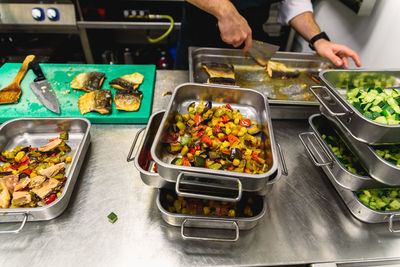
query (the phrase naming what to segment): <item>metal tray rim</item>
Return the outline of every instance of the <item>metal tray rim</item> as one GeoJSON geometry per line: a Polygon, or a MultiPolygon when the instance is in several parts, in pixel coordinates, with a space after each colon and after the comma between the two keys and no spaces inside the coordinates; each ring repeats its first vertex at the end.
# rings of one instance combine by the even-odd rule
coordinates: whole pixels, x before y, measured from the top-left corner
{"type": "MultiPolygon", "coordinates": [[[[210,85],[201,84],[195,83],[184,83],[175,88],[168,106],[161,122],[153,143],[151,150],[151,155],[156,164],[166,168],[174,169],[181,172],[199,173],[212,175],[229,176],[233,176],[239,178],[261,179],[265,179],[273,174],[279,168],[277,160],[278,160],[276,148],[274,135],[272,129],[272,122],[271,122],[269,105],[265,105],[267,109],[269,115],[268,120],[268,130],[270,134],[271,149],[273,156],[274,160],[273,164],[267,173],[261,174],[252,175],[227,171],[212,170],[210,169],[197,167],[177,166],[170,164],[164,162],[157,157],[156,152],[156,146],[160,139],[162,132],[163,127],[167,121],[167,117],[172,108],[173,100],[180,89],[186,86],[192,85],[204,87],[213,87],[224,88],[224,86],[210,85]]],[[[252,89],[244,88],[232,88],[232,89],[252,92],[257,94],[264,99],[264,102],[268,104],[268,99],[263,95],[257,91],[252,89]]]]}
{"type": "MultiPolygon", "coordinates": [[[[80,155],[86,142],[90,135],[91,122],[88,119],[80,117],[61,117],[57,118],[49,117],[33,117],[31,118],[18,118],[6,121],[0,127],[0,131],[7,125],[12,123],[16,121],[41,120],[79,120],[83,121],[87,124],[87,128],[83,137],[77,149],[76,154],[80,155]]],[[[23,208],[4,209],[0,209],[0,214],[11,214],[18,213],[18,214],[22,213],[39,212],[49,209],[54,206],[58,205],[59,202],[63,200],[69,190],[69,186],[71,182],[71,179],[67,179],[67,182],[63,191],[61,195],[56,200],[49,204],[41,207],[23,208]]],[[[79,156],[74,158],[70,168],[70,172],[75,169],[76,165],[78,164],[78,160],[79,156]]],[[[55,217],[62,213],[63,211],[62,209],[55,217]]],[[[69,177],[72,174],[70,173],[69,177]]]]}

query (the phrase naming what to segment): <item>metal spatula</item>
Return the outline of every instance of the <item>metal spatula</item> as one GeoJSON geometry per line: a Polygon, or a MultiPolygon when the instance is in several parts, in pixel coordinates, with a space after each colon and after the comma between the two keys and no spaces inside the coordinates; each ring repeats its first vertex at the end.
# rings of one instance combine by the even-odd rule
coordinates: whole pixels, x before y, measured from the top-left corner
{"type": "Polygon", "coordinates": [[[262,66],[266,67],[271,57],[275,54],[278,49],[279,51],[279,46],[271,44],[256,40],[252,40],[252,46],[248,51],[251,57],[253,57],[258,64],[262,66]]]}

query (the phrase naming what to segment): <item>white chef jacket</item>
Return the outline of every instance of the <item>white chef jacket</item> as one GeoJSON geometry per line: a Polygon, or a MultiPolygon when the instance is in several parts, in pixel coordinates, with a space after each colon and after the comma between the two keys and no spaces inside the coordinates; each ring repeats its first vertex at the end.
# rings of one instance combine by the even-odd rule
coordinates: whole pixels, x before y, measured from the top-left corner
{"type": "Polygon", "coordinates": [[[294,18],[296,16],[300,14],[308,11],[313,12],[313,8],[312,5],[311,0],[285,0],[280,3],[280,4],[278,16],[278,22],[285,25],[289,24],[290,20],[294,18]]]}

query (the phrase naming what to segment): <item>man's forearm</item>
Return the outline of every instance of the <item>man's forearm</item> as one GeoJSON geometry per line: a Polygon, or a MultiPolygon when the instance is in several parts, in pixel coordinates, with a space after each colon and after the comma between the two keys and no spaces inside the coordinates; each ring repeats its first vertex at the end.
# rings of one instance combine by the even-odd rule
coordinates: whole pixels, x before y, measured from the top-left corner
{"type": "Polygon", "coordinates": [[[293,27],[308,43],[312,37],[320,33],[321,31],[314,19],[312,12],[305,12],[296,16],[292,19],[291,19],[289,23],[293,27]]]}
{"type": "Polygon", "coordinates": [[[228,0],[217,0],[219,1],[211,0],[187,0],[187,3],[188,2],[195,6],[212,15],[218,19],[219,20],[220,19],[227,14],[235,11],[237,12],[235,8],[232,3],[228,0]]]}

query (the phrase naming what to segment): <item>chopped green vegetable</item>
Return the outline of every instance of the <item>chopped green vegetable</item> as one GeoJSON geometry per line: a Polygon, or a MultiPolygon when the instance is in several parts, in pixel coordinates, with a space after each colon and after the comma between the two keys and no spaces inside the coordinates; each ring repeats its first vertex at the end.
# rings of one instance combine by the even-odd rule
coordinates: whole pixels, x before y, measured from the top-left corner
{"type": "Polygon", "coordinates": [[[108,219],[111,223],[115,223],[116,222],[118,218],[116,214],[113,212],[112,212],[107,216],[108,218],[108,219]]]}

